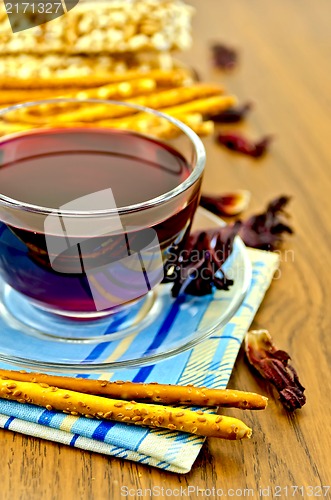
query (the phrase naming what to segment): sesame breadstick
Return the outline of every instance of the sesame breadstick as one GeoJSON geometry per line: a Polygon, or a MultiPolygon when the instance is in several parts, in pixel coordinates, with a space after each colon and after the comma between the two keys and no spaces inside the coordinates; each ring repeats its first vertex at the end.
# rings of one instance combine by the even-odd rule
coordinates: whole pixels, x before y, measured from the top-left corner
{"type": "MultiPolygon", "coordinates": [[[[136,130],[140,132],[144,132],[163,140],[169,140],[177,137],[181,134],[181,130],[177,127],[169,123],[167,124],[165,123],[153,128],[146,130],[145,126],[143,131],[141,128],[136,130]]],[[[214,122],[210,121],[206,121],[201,123],[191,122],[190,124],[190,119],[186,120],[185,116],[183,116],[183,122],[187,124],[197,135],[202,136],[207,136],[211,135],[215,131],[214,122]]],[[[139,121],[137,125],[139,126],[139,121]]]]}
{"type": "Polygon", "coordinates": [[[80,99],[96,98],[101,99],[115,99],[128,98],[153,92],[156,88],[157,84],[156,81],[150,78],[142,78],[144,77],[135,80],[124,82],[113,83],[95,88],[87,89],[65,95],[65,97],[72,97],[80,99]]]}
{"type": "Polygon", "coordinates": [[[0,369],[0,378],[4,379],[6,377],[13,380],[29,382],[47,383],[49,385],[65,389],[70,389],[78,392],[96,395],[109,396],[115,398],[129,400],[133,399],[138,401],[168,404],[190,404],[196,406],[211,406],[233,407],[243,409],[264,409],[267,405],[267,398],[258,394],[227,389],[211,389],[203,387],[199,388],[192,385],[185,386],[160,384],[154,383],[137,383],[120,381],[112,382],[101,380],[95,380],[48,375],[30,372],[31,373],[0,369]]]}
{"type": "Polygon", "coordinates": [[[75,88],[79,87],[84,88],[95,87],[112,83],[125,82],[139,79],[143,77],[155,80],[159,86],[170,87],[191,83],[192,79],[188,70],[180,68],[169,70],[155,69],[147,71],[138,68],[120,72],[109,72],[101,71],[90,74],[83,78],[81,75],[74,75],[76,74],[62,76],[55,73],[51,76],[45,77],[36,77],[24,78],[9,76],[4,77],[0,75],[0,88],[5,89],[21,89],[25,90],[32,89],[54,89],[75,88]]]}
{"type": "MultiPolygon", "coordinates": [[[[224,90],[219,85],[211,84],[197,84],[187,87],[180,87],[151,94],[136,97],[126,100],[127,103],[135,104],[148,107],[154,109],[158,109],[168,107],[172,107],[198,99],[204,98],[221,94],[224,90]]],[[[138,110],[126,106],[101,104],[97,104],[64,113],[62,108],[60,113],[54,117],[53,122],[59,123],[80,122],[88,122],[112,118],[118,118],[135,114],[138,110]]],[[[40,123],[39,117],[35,117],[35,114],[29,113],[29,109],[22,109],[13,114],[7,119],[22,120],[34,123],[40,123]]],[[[47,106],[40,108],[40,112],[47,114],[48,110],[47,106]]],[[[222,96],[221,100],[227,102],[227,98],[222,96]]],[[[40,120],[44,121],[44,117],[40,120]]]]}
{"type": "Polygon", "coordinates": [[[214,96],[203,99],[199,99],[195,100],[172,107],[159,108],[158,110],[175,117],[181,115],[196,113],[201,113],[202,115],[206,115],[210,114],[217,113],[233,106],[237,103],[237,99],[231,95],[226,95],[222,96],[214,96]]]}
{"type": "MultiPolygon", "coordinates": [[[[59,128],[70,128],[74,126],[84,128],[115,128],[132,131],[151,136],[159,139],[168,140],[176,138],[182,133],[180,129],[170,123],[161,123],[157,124],[145,119],[129,122],[120,119],[115,121],[95,122],[94,124],[78,123],[65,124],[63,123],[54,125],[59,128]]],[[[190,127],[194,132],[200,136],[209,136],[214,132],[215,128],[214,122],[210,121],[206,121],[199,123],[190,120],[190,115],[187,115],[187,117],[183,116],[182,121],[190,127]]]]}
{"type": "Polygon", "coordinates": [[[181,431],[199,435],[233,440],[251,437],[252,430],[239,420],[231,417],[210,414],[177,408],[155,405],[110,399],[57,388],[44,383],[23,382],[11,380],[0,380],[0,397],[24,403],[29,403],[44,407],[49,410],[58,410],[78,417],[78,415],[116,421],[131,424],[165,428],[174,431],[181,431]]]}
{"type": "MultiPolygon", "coordinates": [[[[141,112],[134,115],[115,119],[101,120],[93,122],[93,126],[108,128],[117,128],[149,132],[150,127],[158,126],[161,124],[166,122],[170,124],[167,120],[157,115],[153,115],[148,113],[141,112]]],[[[197,126],[203,122],[203,116],[199,113],[191,113],[176,116],[177,119],[190,126],[197,126]]],[[[74,124],[83,127],[85,123],[79,122],[74,124]]]]}
{"type": "MultiPolygon", "coordinates": [[[[198,133],[202,133],[202,135],[208,135],[212,133],[214,129],[214,124],[210,121],[203,122],[203,115],[219,112],[236,104],[236,98],[233,96],[217,96],[204,99],[200,99],[172,107],[160,109],[159,110],[185,123],[198,133]],[[197,121],[195,119],[199,117],[197,121]]],[[[93,126],[111,128],[119,128],[150,132],[149,127],[152,125],[159,125],[161,117],[153,117],[144,113],[136,113],[135,115],[129,116],[118,116],[117,118],[100,120],[94,122],[89,125],[93,126]]],[[[74,122],[75,125],[84,126],[84,122],[74,122]]],[[[166,127],[161,127],[162,131],[166,127]]]]}
{"type": "MultiPolygon", "coordinates": [[[[214,133],[215,126],[213,121],[203,121],[198,123],[194,120],[191,120],[191,116],[196,116],[194,115],[183,115],[180,120],[191,128],[197,135],[202,136],[209,136],[214,133]]],[[[153,135],[163,140],[172,139],[180,135],[182,131],[177,127],[169,123],[167,127],[166,124],[162,124],[158,127],[155,127],[152,131],[153,135]]]]}
{"type": "MultiPolygon", "coordinates": [[[[62,89],[62,94],[53,97],[71,98],[79,100],[94,99],[112,99],[116,100],[127,99],[131,97],[143,95],[154,92],[157,84],[154,80],[147,78],[141,78],[136,80],[125,82],[114,83],[90,89],[81,89],[75,92],[69,92],[62,89]]],[[[38,107],[34,106],[30,108],[29,107],[19,111],[13,112],[9,118],[17,117],[25,122],[30,122],[35,123],[39,121],[45,123],[45,115],[47,112],[47,120],[52,116],[63,113],[65,108],[65,113],[72,109],[76,110],[80,108],[80,102],[74,103],[62,101],[58,103],[50,103],[38,107]],[[38,120],[38,116],[42,116],[42,120],[38,120]]],[[[93,103],[91,107],[93,110],[93,103]]]]}
{"type": "Polygon", "coordinates": [[[75,87],[71,89],[42,89],[38,90],[34,89],[29,90],[23,89],[2,89],[0,92],[0,104],[2,108],[10,104],[19,103],[36,100],[56,98],[61,97],[68,93],[68,91],[73,94],[79,93],[83,89],[80,87],[75,87]]]}
{"type": "Polygon", "coordinates": [[[212,135],[214,133],[215,129],[215,125],[213,121],[209,120],[198,124],[189,125],[195,133],[201,137],[208,136],[212,135]]]}
{"type": "MultiPolygon", "coordinates": [[[[19,90],[5,90],[0,92],[0,102],[8,103],[10,98],[12,102],[20,102],[44,99],[60,98],[73,98],[81,100],[90,99],[125,99],[154,92],[157,85],[156,81],[150,78],[143,78],[125,82],[118,82],[96,87],[85,89],[50,89],[38,91],[34,90],[25,91],[19,90]]],[[[56,103],[47,105],[47,110],[56,109],[58,105],[56,103]]],[[[38,108],[34,107],[33,113],[38,115],[38,108]]],[[[43,111],[39,110],[40,115],[45,113],[45,107],[43,111]]],[[[61,104],[59,109],[64,110],[61,104]]],[[[26,110],[29,115],[29,108],[26,110]]]]}
{"type": "Polygon", "coordinates": [[[5,89],[0,91],[0,105],[4,106],[16,103],[46,99],[50,99],[62,97],[66,98],[89,99],[87,98],[110,99],[120,99],[127,98],[155,91],[157,83],[154,79],[141,77],[143,78],[130,81],[113,83],[96,87],[83,89],[82,87],[77,88],[45,89],[36,90],[34,89],[29,90],[19,89],[5,89]]]}
{"type": "Polygon", "coordinates": [[[128,102],[132,102],[136,104],[149,107],[155,109],[160,109],[166,107],[171,107],[198,99],[199,99],[222,94],[224,91],[223,87],[217,84],[201,83],[196,83],[195,85],[180,87],[145,96],[143,96],[128,100],[128,102]]]}

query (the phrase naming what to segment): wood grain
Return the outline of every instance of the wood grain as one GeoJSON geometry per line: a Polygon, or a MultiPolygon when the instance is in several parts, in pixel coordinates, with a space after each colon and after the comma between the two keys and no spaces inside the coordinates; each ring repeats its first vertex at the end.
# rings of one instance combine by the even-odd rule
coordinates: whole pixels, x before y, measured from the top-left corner
{"type": "MultiPolygon", "coordinates": [[[[331,40],[330,31],[331,3],[327,0],[302,0],[298,2],[291,0],[237,0],[229,3],[224,0],[190,0],[199,9],[195,21],[195,45],[185,59],[197,68],[204,79],[221,83],[243,100],[253,99],[257,104],[245,125],[238,127],[249,136],[258,137],[266,133],[275,133],[275,141],[271,152],[265,159],[258,161],[228,153],[214,144],[213,139],[207,140],[208,162],[204,185],[204,192],[219,192],[239,188],[249,189],[252,193],[251,213],[261,209],[269,199],[281,193],[292,195],[291,211],[296,232],[287,245],[288,250],[282,257],[281,275],[274,282],[254,323],[254,327],[268,328],[280,347],[289,351],[307,391],[307,404],[302,411],[289,415],[280,406],[269,387],[252,375],[241,352],[229,385],[233,388],[254,391],[270,396],[271,400],[267,412],[246,413],[246,421],[255,431],[251,442],[228,443],[214,439],[208,440],[190,473],[182,476],[120,460],[92,454],[4,431],[0,431],[0,443],[2,458],[1,499],[65,499],[70,494],[79,499],[122,499],[120,487],[125,485],[133,489],[159,487],[178,488],[190,485],[202,488],[240,489],[253,488],[254,498],[258,498],[258,488],[331,484],[330,435],[330,373],[331,289],[330,285],[331,179],[330,171],[331,157],[331,40]],[[212,70],[207,44],[214,40],[222,40],[239,47],[240,63],[236,70],[226,74],[212,70]]],[[[240,412],[227,410],[225,414],[240,416],[240,412]]],[[[201,498],[201,493],[191,494],[191,498],[201,498]]]]}

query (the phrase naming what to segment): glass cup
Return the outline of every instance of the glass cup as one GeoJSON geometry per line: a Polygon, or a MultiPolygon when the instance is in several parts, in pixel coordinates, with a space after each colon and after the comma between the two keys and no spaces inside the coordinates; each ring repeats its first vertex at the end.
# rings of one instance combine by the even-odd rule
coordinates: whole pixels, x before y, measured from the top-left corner
{"type": "Polygon", "coordinates": [[[110,318],[115,328],[118,315],[127,317],[128,332],[138,322],[146,320],[155,302],[153,291],[164,279],[164,266],[174,248],[185,244],[199,200],[202,177],[205,163],[205,149],[199,137],[186,125],[175,118],[154,110],[129,103],[92,99],[64,99],[60,98],[16,105],[0,111],[0,275],[2,311],[10,321],[19,322],[25,327],[38,331],[38,323],[43,319],[43,332],[48,329],[51,335],[57,330],[59,317],[64,332],[64,321],[70,331],[78,326],[88,328],[88,323],[110,318]]]}

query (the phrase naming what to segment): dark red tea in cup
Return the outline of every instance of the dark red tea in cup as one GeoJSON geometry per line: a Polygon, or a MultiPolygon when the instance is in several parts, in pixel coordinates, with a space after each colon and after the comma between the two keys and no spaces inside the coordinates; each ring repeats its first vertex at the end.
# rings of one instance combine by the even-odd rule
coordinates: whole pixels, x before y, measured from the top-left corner
{"type": "MultiPolygon", "coordinates": [[[[133,132],[86,128],[70,128],[31,131],[6,138],[0,142],[0,190],[4,204],[0,212],[0,274],[7,284],[44,307],[59,313],[92,313],[97,310],[84,271],[77,272],[77,256],[64,252],[61,256],[65,269],[65,273],[57,272],[52,266],[46,239],[60,240],[66,236],[45,234],[42,223],[50,210],[56,210],[73,200],[111,188],[124,227],[138,227],[130,236],[131,242],[139,244],[143,230],[152,228],[156,231],[164,262],[172,245],[181,243],[187,234],[199,199],[201,177],[185,190],[152,204],[151,200],[165,195],[180,186],[191,175],[192,167],[184,156],[170,145],[133,132]]],[[[124,257],[123,250],[116,234],[103,235],[89,239],[87,258],[92,268],[95,258],[98,263],[124,257]]],[[[63,241],[55,241],[54,247],[63,246],[63,241]]]]}

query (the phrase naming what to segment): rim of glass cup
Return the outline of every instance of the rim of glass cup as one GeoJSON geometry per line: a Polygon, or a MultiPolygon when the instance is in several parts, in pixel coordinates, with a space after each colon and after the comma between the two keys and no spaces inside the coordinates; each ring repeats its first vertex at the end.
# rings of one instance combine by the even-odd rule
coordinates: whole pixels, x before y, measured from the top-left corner
{"type": "MultiPolygon", "coordinates": [[[[192,143],[196,156],[196,164],[188,178],[171,190],[159,196],[146,201],[126,206],[109,209],[87,211],[65,210],[61,211],[61,216],[74,216],[78,217],[82,216],[111,215],[123,214],[135,212],[157,206],[165,202],[170,200],[183,192],[193,185],[201,176],[204,170],[206,159],[206,153],[205,148],[200,138],[190,127],[173,117],[162,112],[143,106],[121,101],[102,99],[96,99],[58,98],[33,101],[20,104],[16,104],[0,110],[0,117],[12,111],[44,104],[54,104],[62,102],[83,103],[111,104],[128,107],[160,117],[165,119],[180,129],[192,143]]],[[[22,202],[6,196],[0,193],[0,205],[40,214],[50,214],[54,213],[54,208],[44,207],[37,205],[22,202]]],[[[17,134],[10,134],[10,136],[0,137],[0,143],[8,137],[15,137],[17,134]]],[[[35,129],[31,129],[31,133],[39,128],[35,129]]],[[[44,129],[40,128],[40,130],[46,131],[49,129],[44,129]]]]}

